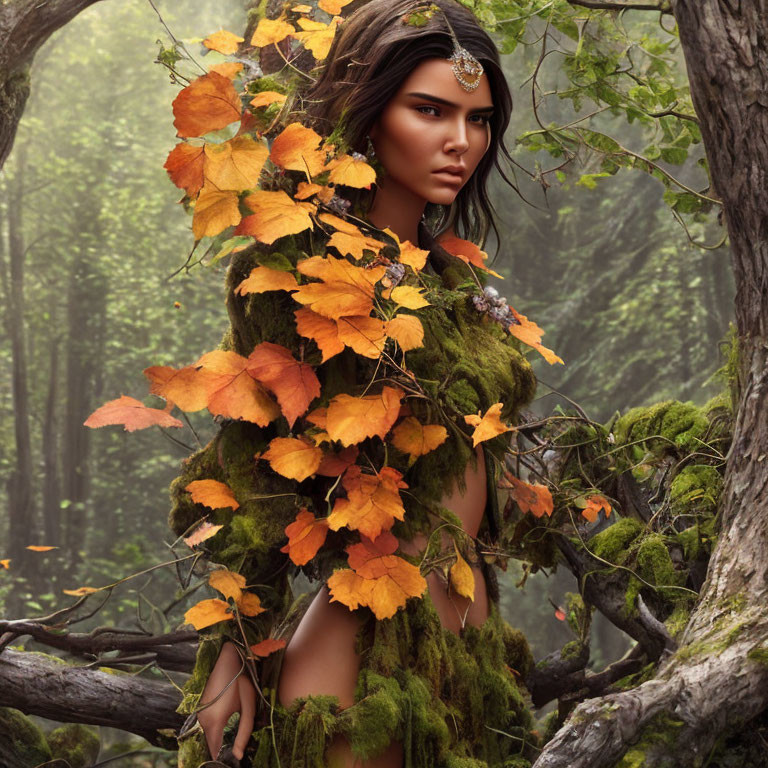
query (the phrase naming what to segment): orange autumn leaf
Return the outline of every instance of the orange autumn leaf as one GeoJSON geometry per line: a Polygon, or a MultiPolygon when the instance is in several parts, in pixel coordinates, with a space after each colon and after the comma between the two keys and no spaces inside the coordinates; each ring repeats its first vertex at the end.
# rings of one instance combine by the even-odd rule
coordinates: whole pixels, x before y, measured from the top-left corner
{"type": "Polygon", "coordinates": [[[229,487],[224,483],[211,479],[205,479],[190,482],[185,488],[191,495],[193,502],[201,504],[212,509],[229,508],[235,510],[239,508],[239,504],[234,497],[233,493],[229,487]]]}
{"type": "Polygon", "coordinates": [[[386,531],[372,541],[363,535],[361,543],[347,546],[351,570],[335,571],[327,581],[331,594],[331,601],[338,600],[352,609],[361,606],[369,606],[378,619],[391,618],[398,609],[404,606],[408,597],[421,597],[427,585],[418,568],[392,553],[398,548],[398,541],[390,532],[386,531]]]}
{"type": "Polygon", "coordinates": [[[188,536],[183,538],[184,543],[191,548],[211,538],[223,528],[223,525],[215,525],[207,521],[205,521],[199,526],[188,536]]]}
{"type": "Polygon", "coordinates": [[[475,244],[469,241],[453,236],[447,236],[438,240],[438,244],[450,253],[465,262],[488,272],[496,277],[503,279],[503,276],[486,266],[484,262],[488,257],[487,253],[483,251],[475,244]]]}
{"type": "MultiPolygon", "coordinates": [[[[386,267],[382,265],[369,268],[358,266],[345,259],[328,254],[326,257],[314,256],[300,260],[297,265],[298,271],[307,276],[320,279],[327,283],[345,283],[357,287],[372,299],[374,295],[374,285],[386,274],[386,267]]],[[[342,316],[338,313],[335,317],[342,316]]]]}
{"type": "Polygon", "coordinates": [[[370,189],[371,184],[376,182],[376,171],[363,159],[357,159],[350,155],[344,154],[333,159],[327,164],[326,169],[330,170],[329,181],[334,184],[347,186],[355,188],[363,188],[370,189]]]}
{"type": "Polygon", "coordinates": [[[319,407],[314,409],[305,416],[306,420],[310,423],[323,429],[325,429],[327,425],[327,407],[319,407]]]}
{"type": "Polygon", "coordinates": [[[254,213],[245,217],[235,231],[236,235],[251,235],[260,241],[270,245],[278,238],[297,233],[314,227],[309,213],[316,211],[316,206],[310,203],[293,201],[283,190],[274,191],[258,190],[245,197],[244,203],[254,213]]]}
{"type": "Polygon", "coordinates": [[[338,452],[331,452],[324,455],[321,463],[317,470],[317,474],[330,477],[337,477],[341,475],[354,464],[359,453],[358,447],[354,445],[345,448],[338,452]]]}
{"type": "Polygon", "coordinates": [[[4,559],[0,560],[0,566],[2,566],[5,570],[9,570],[10,568],[11,559],[4,559]]]}
{"type": "Polygon", "coordinates": [[[57,546],[35,545],[29,545],[24,548],[30,551],[42,553],[48,552],[59,548],[57,546]]]}
{"type": "Polygon", "coordinates": [[[220,30],[210,35],[203,40],[203,45],[210,49],[226,55],[230,55],[236,53],[240,43],[245,39],[225,30],[220,30]]]}
{"type": "Polygon", "coordinates": [[[214,237],[222,232],[230,226],[237,225],[241,220],[238,196],[237,192],[229,190],[219,190],[205,186],[201,191],[194,205],[192,228],[194,237],[197,241],[203,237],[214,237]]]}
{"type": "Polygon", "coordinates": [[[343,255],[351,255],[358,260],[362,259],[365,250],[370,250],[377,254],[384,245],[384,243],[361,233],[357,234],[351,234],[343,232],[335,232],[328,241],[327,246],[336,248],[343,255]]]}
{"type": "Polygon", "coordinates": [[[225,599],[232,599],[237,602],[240,598],[246,585],[246,580],[241,574],[224,569],[220,569],[212,572],[209,576],[208,582],[211,587],[215,589],[223,595],[225,599]]]}
{"type": "Polygon", "coordinates": [[[262,47],[280,42],[295,31],[294,27],[283,19],[272,20],[264,18],[259,21],[251,40],[251,45],[258,47],[262,47]]]}
{"type": "Polygon", "coordinates": [[[252,617],[264,612],[266,609],[262,607],[258,596],[249,592],[243,592],[240,598],[236,601],[239,611],[245,616],[252,617]]]}
{"type": "Polygon", "coordinates": [[[566,619],[566,615],[564,611],[560,608],[558,607],[555,611],[555,618],[559,620],[560,621],[565,621],[566,619]]]}
{"type": "Polygon", "coordinates": [[[430,305],[430,303],[424,298],[420,289],[414,286],[397,286],[389,292],[387,297],[399,305],[411,309],[419,309],[430,305]]]}
{"type": "Polygon", "coordinates": [[[285,417],[291,427],[297,418],[306,412],[311,401],[320,394],[320,383],[312,366],[296,360],[287,348],[268,342],[263,342],[255,347],[248,359],[248,372],[275,394],[285,417]]]}
{"type": "Polygon", "coordinates": [[[283,476],[300,482],[316,473],[323,456],[322,450],[306,439],[276,437],[270,442],[267,450],[261,454],[260,458],[268,461],[273,470],[283,476]]]}
{"type": "Polygon", "coordinates": [[[145,406],[142,402],[128,396],[122,395],[117,399],[109,401],[100,407],[87,418],[83,425],[92,428],[97,428],[108,425],[120,424],[124,426],[124,430],[130,432],[152,426],[171,427],[184,427],[183,423],[166,411],[145,406]]]}
{"type": "Polygon", "coordinates": [[[298,185],[294,198],[298,200],[303,200],[316,195],[322,202],[327,203],[335,196],[335,190],[331,187],[314,183],[308,183],[302,180],[298,185]]]}
{"type": "Polygon", "coordinates": [[[474,575],[471,568],[461,555],[455,540],[454,545],[456,557],[456,561],[449,571],[449,577],[451,585],[456,593],[473,601],[474,601],[475,585],[474,575]]]}
{"type": "Polygon", "coordinates": [[[185,623],[191,624],[197,631],[222,621],[232,620],[233,614],[229,612],[229,607],[228,603],[219,599],[208,599],[200,602],[193,606],[185,613],[184,617],[185,623]]]}
{"type": "Polygon", "coordinates": [[[348,498],[338,498],[331,513],[327,518],[329,527],[334,531],[345,526],[373,539],[383,531],[391,528],[395,520],[404,520],[405,512],[398,489],[409,487],[402,480],[402,473],[391,467],[385,467],[377,474],[363,474],[359,465],[350,466],[341,481],[348,494],[348,498]]]}
{"type": "Polygon", "coordinates": [[[301,28],[301,32],[293,31],[292,36],[302,41],[305,48],[309,49],[317,60],[322,60],[328,55],[335,33],[338,21],[336,18],[332,19],[331,23],[327,24],[302,17],[298,19],[298,24],[301,28]]]}
{"type": "Polygon", "coordinates": [[[194,198],[202,188],[204,181],[203,171],[205,156],[205,149],[203,145],[197,146],[184,142],[180,142],[170,152],[163,166],[174,184],[185,191],[190,198],[194,198]]]}
{"type": "Polygon", "coordinates": [[[338,326],[336,322],[317,313],[306,307],[302,307],[294,311],[297,333],[306,338],[314,340],[322,354],[322,363],[344,350],[344,343],[339,339],[338,326]]]}
{"type": "Polygon", "coordinates": [[[66,594],[72,596],[80,597],[92,594],[102,590],[100,588],[96,588],[88,586],[85,586],[74,589],[62,589],[63,594],[66,594]]]}
{"type": "Polygon", "coordinates": [[[269,154],[269,149],[265,141],[255,141],[251,136],[243,135],[219,144],[205,144],[205,177],[218,190],[242,191],[256,187],[263,167],[269,154]]]}
{"type": "Polygon", "coordinates": [[[541,337],[545,332],[534,322],[528,320],[526,316],[522,315],[510,306],[509,308],[515,318],[519,322],[508,326],[509,333],[540,352],[548,363],[553,364],[558,362],[564,364],[563,360],[552,351],[541,344],[541,337]]]}
{"type": "Polygon", "coordinates": [[[504,472],[501,487],[510,487],[510,494],[514,499],[522,512],[531,512],[536,518],[545,515],[552,516],[554,506],[551,493],[547,487],[539,484],[530,484],[523,481],[508,472],[504,472]]]}
{"type": "Polygon", "coordinates": [[[475,428],[472,435],[473,439],[473,447],[476,447],[479,443],[493,438],[506,432],[514,430],[515,426],[508,426],[502,423],[500,419],[500,414],[503,407],[503,403],[496,403],[488,408],[482,417],[473,414],[464,416],[465,422],[476,427],[475,428]]]}
{"type": "Polygon", "coordinates": [[[251,293],[259,293],[276,290],[290,291],[299,287],[294,274],[287,271],[274,269],[262,265],[254,268],[250,273],[235,289],[235,293],[242,296],[251,293]]]}
{"type": "Polygon", "coordinates": [[[329,528],[326,518],[315,519],[314,515],[304,507],[297,514],[295,521],[286,527],[285,532],[288,537],[289,541],[280,551],[288,554],[292,562],[297,565],[303,565],[310,561],[325,542],[329,528]]]}
{"type": "Polygon", "coordinates": [[[172,104],[175,119],[174,124],[180,137],[199,137],[209,132],[221,129],[233,122],[240,120],[242,111],[240,99],[230,79],[216,72],[210,72],[193,81],[178,93],[172,104]]]}
{"type": "Polygon", "coordinates": [[[423,326],[419,318],[413,315],[402,314],[398,314],[386,323],[386,335],[394,339],[399,345],[404,352],[416,348],[423,346],[424,331],[423,326]]]}
{"type": "Polygon", "coordinates": [[[225,61],[210,66],[208,70],[210,72],[215,72],[231,80],[233,80],[243,69],[243,64],[239,62],[225,61]]]}
{"type": "Polygon", "coordinates": [[[256,644],[250,646],[250,649],[253,654],[258,657],[266,657],[286,646],[286,642],[284,639],[266,638],[266,639],[256,644]]]}
{"type": "Polygon", "coordinates": [[[195,364],[212,376],[209,386],[208,409],[212,414],[234,419],[242,419],[253,422],[262,427],[279,417],[280,409],[270,396],[261,382],[256,380],[249,372],[249,358],[245,358],[231,351],[215,350],[202,356],[195,364]]]}
{"type": "Polygon", "coordinates": [[[311,13],[313,9],[312,6],[305,4],[299,4],[291,8],[291,11],[298,13],[311,13]]]}
{"type": "Polygon", "coordinates": [[[309,173],[310,177],[316,176],[324,170],[326,163],[326,152],[317,148],[323,138],[313,130],[296,122],[288,125],[273,141],[270,152],[270,158],[273,163],[287,170],[294,170],[309,173]]]}
{"type": "Polygon", "coordinates": [[[423,425],[414,417],[408,416],[393,429],[391,443],[399,450],[409,455],[409,467],[419,457],[433,450],[443,443],[448,437],[447,431],[443,425],[423,425]]]}
{"type": "Polygon", "coordinates": [[[319,0],[318,7],[328,13],[329,15],[334,16],[338,15],[345,6],[349,4],[353,0],[319,0]]]}
{"type": "Polygon", "coordinates": [[[410,241],[406,240],[400,244],[400,250],[399,259],[400,263],[410,266],[414,271],[419,272],[425,267],[429,251],[414,246],[410,241]]]}
{"type": "Polygon", "coordinates": [[[327,430],[331,440],[338,440],[345,446],[358,443],[369,437],[377,436],[383,438],[398,418],[401,400],[404,394],[401,390],[384,385],[381,394],[356,397],[341,393],[332,398],[329,404],[327,414],[327,430]]]}
{"type": "Polygon", "coordinates": [[[601,509],[605,511],[606,517],[609,517],[612,510],[610,503],[602,495],[594,494],[586,498],[586,506],[582,509],[581,514],[590,522],[595,522],[599,515],[601,509]]]}
{"type": "Polygon", "coordinates": [[[373,359],[379,358],[384,349],[387,337],[384,322],[377,318],[365,315],[360,316],[347,316],[339,318],[336,322],[338,331],[338,339],[344,344],[350,347],[359,355],[373,359]]]}
{"type": "Polygon", "coordinates": [[[218,376],[208,371],[202,371],[194,366],[186,366],[180,369],[175,369],[169,366],[152,366],[144,369],[143,373],[150,382],[150,393],[155,394],[178,406],[182,411],[193,412],[206,408],[212,387],[218,382],[218,376]]]}
{"type": "Polygon", "coordinates": [[[300,286],[298,290],[292,293],[292,298],[299,303],[305,305],[314,312],[332,320],[342,316],[369,315],[373,307],[373,298],[364,290],[354,284],[346,282],[322,282],[320,283],[310,283],[300,286]]]}
{"type": "Polygon", "coordinates": [[[275,91],[262,91],[255,96],[250,102],[250,105],[257,108],[268,106],[274,103],[284,103],[286,99],[286,95],[275,91]]]}

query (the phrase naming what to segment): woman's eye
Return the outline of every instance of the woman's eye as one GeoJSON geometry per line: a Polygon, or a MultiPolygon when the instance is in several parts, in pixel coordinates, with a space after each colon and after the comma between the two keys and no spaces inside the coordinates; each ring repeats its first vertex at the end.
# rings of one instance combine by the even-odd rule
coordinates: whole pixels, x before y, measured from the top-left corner
{"type": "MultiPolygon", "coordinates": [[[[438,113],[438,109],[436,107],[432,106],[428,106],[424,105],[426,106],[420,106],[415,108],[419,111],[424,110],[432,110],[436,113],[438,113]]],[[[428,113],[420,112],[423,114],[427,114],[428,113]]],[[[437,116],[436,114],[434,115],[437,116]]]]}
{"type": "Polygon", "coordinates": [[[474,115],[473,117],[479,118],[479,120],[475,121],[479,124],[484,126],[489,124],[490,118],[492,116],[485,114],[487,115],[474,115]]]}

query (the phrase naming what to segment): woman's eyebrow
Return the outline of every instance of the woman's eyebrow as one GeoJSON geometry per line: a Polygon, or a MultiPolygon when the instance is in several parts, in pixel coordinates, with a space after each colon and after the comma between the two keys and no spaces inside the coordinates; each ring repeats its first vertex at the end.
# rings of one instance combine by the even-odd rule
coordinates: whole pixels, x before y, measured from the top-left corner
{"type": "MultiPolygon", "coordinates": [[[[451,107],[455,108],[459,106],[452,102],[436,96],[425,93],[417,92],[412,92],[405,95],[409,96],[421,98],[451,107]]],[[[485,112],[491,112],[495,109],[492,105],[487,107],[482,107],[471,110],[472,113],[485,112]]]]}

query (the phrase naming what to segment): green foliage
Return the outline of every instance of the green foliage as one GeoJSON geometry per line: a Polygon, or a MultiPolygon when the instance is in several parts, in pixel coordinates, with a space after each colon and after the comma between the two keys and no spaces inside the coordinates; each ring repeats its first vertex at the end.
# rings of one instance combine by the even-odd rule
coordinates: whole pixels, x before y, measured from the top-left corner
{"type": "Polygon", "coordinates": [[[99,756],[101,744],[98,734],[92,729],[80,724],[68,724],[53,730],[47,737],[53,758],[66,760],[72,768],[88,768],[95,763],[99,756]]]}

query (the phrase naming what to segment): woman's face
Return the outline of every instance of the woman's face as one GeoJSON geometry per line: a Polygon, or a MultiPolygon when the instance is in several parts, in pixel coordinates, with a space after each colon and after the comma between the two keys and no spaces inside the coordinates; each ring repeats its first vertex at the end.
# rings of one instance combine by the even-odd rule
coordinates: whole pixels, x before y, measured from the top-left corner
{"type": "Polygon", "coordinates": [[[369,133],[377,157],[386,171],[386,185],[400,187],[402,192],[431,203],[450,205],[460,190],[469,179],[490,145],[491,135],[489,121],[493,106],[490,84],[486,75],[482,74],[478,87],[472,92],[465,91],[453,74],[451,62],[440,58],[431,58],[420,62],[404,81],[399,89],[386,105],[369,133]]]}

